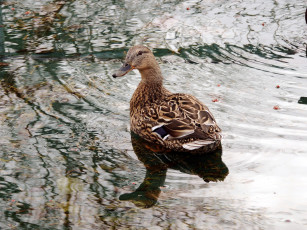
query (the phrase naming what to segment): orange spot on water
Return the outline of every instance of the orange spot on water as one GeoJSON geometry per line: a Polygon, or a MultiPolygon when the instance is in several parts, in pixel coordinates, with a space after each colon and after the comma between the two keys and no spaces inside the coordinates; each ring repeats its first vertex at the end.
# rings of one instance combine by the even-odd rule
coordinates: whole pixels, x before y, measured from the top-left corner
{"type": "Polygon", "coordinates": [[[274,110],[279,110],[280,108],[280,107],[276,105],[276,106],[273,107],[274,110]]]}

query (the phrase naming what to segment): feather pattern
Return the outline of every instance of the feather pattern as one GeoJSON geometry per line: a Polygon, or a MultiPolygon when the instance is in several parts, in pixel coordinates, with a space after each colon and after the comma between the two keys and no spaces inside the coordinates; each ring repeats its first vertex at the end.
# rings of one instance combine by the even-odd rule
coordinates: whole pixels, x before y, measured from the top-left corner
{"type": "MultiPolygon", "coordinates": [[[[160,100],[156,101],[145,106],[138,112],[131,108],[132,113],[131,120],[131,128],[133,132],[150,141],[161,144],[168,148],[179,150],[194,150],[220,141],[221,137],[220,133],[221,131],[209,109],[193,96],[185,94],[173,94],[169,93],[160,100]],[[162,129],[168,134],[163,137],[155,130],[162,129]]],[[[133,97],[130,103],[134,104],[133,97]]]]}

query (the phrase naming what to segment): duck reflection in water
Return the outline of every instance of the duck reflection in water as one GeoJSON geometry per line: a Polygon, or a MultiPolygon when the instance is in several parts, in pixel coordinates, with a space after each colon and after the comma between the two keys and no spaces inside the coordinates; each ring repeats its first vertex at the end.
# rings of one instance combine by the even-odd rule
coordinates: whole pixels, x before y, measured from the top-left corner
{"type": "Polygon", "coordinates": [[[169,168],[177,170],[188,174],[197,175],[206,182],[212,182],[223,181],[229,172],[227,167],[222,160],[222,147],[221,145],[213,151],[200,153],[191,154],[191,152],[177,152],[166,149],[159,145],[156,145],[143,139],[132,132],[131,136],[133,148],[138,158],[144,165],[146,169],[146,174],[143,182],[134,192],[122,194],[119,198],[122,201],[132,201],[137,207],[149,208],[156,204],[161,192],[160,187],[164,186],[167,170],[169,168]]]}

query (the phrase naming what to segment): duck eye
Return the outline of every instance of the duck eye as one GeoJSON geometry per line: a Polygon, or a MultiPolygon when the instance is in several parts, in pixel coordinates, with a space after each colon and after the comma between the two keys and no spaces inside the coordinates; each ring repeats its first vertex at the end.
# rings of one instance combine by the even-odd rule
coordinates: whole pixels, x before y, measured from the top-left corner
{"type": "Polygon", "coordinates": [[[143,55],[141,54],[144,52],[140,51],[137,53],[137,56],[143,55]]]}

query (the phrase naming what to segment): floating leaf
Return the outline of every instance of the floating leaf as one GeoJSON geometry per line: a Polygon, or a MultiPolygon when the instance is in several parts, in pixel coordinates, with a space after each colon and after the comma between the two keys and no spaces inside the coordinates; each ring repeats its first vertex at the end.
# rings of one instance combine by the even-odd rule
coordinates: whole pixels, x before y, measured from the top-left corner
{"type": "Polygon", "coordinates": [[[8,66],[9,64],[10,63],[0,62],[0,67],[3,66],[8,66]]]}
{"type": "Polygon", "coordinates": [[[281,108],[277,105],[272,108],[275,110],[279,110],[281,108]]]}

